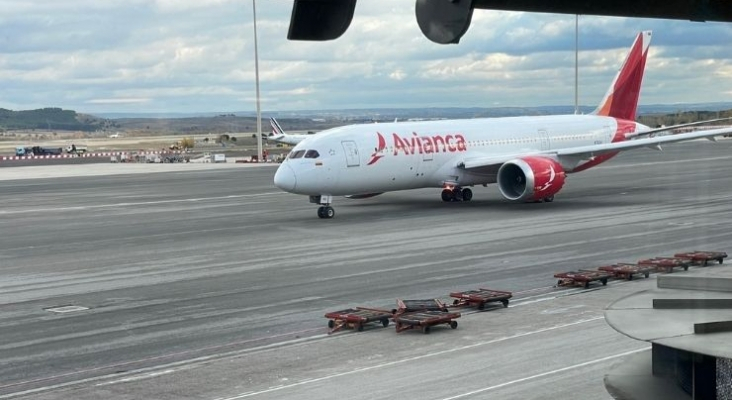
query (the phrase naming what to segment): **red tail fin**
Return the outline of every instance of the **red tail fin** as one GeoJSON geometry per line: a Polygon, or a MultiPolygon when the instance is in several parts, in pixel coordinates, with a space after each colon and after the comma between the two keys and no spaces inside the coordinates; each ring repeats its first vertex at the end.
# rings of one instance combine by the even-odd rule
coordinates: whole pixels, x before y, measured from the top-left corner
{"type": "Polygon", "coordinates": [[[621,68],[615,78],[603,100],[594,112],[597,115],[607,116],[627,120],[635,120],[640,91],[651,35],[651,31],[642,31],[637,37],[621,68]]]}

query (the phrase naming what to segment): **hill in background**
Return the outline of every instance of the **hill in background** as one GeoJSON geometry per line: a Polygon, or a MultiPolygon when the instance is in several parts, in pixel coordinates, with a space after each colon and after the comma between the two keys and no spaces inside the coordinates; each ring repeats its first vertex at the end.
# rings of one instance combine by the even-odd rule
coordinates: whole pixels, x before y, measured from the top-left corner
{"type": "MultiPolygon", "coordinates": [[[[84,136],[103,136],[112,133],[124,133],[128,136],[180,135],[238,133],[256,132],[256,117],[248,113],[243,115],[225,114],[197,116],[104,118],[56,108],[45,108],[37,110],[17,111],[0,109],[0,134],[11,137],[15,131],[56,133],[77,132],[84,136]]],[[[574,108],[566,106],[549,106],[525,108],[513,107],[491,108],[444,108],[333,110],[285,112],[265,112],[262,117],[262,132],[271,131],[268,118],[272,116],[277,117],[280,124],[287,132],[318,131],[347,124],[400,121],[408,120],[451,119],[535,115],[572,114],[574,108]]],[[[655,106],[640,106],[638,121],[651,127],[674,125],[703,120],[732,117],[732,109],[722,109],[717,105],[710,104],[706,110],[691,105],[655,106]]],[[[579,112],[588,113],[593,109],[583,106],[579,112]]]]}
{"type": "Polygon", "coordinates": [[[64,110],[60,108],[46,108],[34,110],[18,111],[14,111],[0,108],[0,131],[19,130],[55,130],[91,132],[114,127],[114,122],[109,120],[83,114],[77,113],[71,110],[64,110]]]}

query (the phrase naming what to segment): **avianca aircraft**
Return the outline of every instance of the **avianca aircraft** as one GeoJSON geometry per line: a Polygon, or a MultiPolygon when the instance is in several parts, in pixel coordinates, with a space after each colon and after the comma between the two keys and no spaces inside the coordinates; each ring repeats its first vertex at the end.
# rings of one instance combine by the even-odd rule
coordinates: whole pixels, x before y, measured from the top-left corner
{"type": "Polygon", "coordinates": [[[275,118],[270,118],[270,124],[272,128],[272,136],[264,138],[269,141],[273,141],[286,144],[296,145],[306,138],[308,137],[308,135],[300,134],[288,134],[282,129],[278,123],[275,118]]]}
{"type": "Polygon", "coordinates": [[[658,147],[662,144],[717,136],[732,133],[732,128],[717,129],[663,136],[654,135],[676,127],[653,129],[635,122],[637,104],[651,36],[651,32],[640,32],[627,57],[598,108],[591,115],[569,115],[495,118],[353,125],[323,131],[302,141],[293,149],[274,176],[275,185],[285,191],[309,196],[311,202],[320,205],[317,215],[321,218],[331,218],[335,215],[331,204],[334,196],[361,198],[392,191],[430,187],[442,188],[442,201],[470,201],[473,195],[470,186],[497,183],[500,192],[508,201],[527,202],[551,202],[564,185],[566,174],[583,171],[610,159],[621,151],[644,147],[658,147]]]}

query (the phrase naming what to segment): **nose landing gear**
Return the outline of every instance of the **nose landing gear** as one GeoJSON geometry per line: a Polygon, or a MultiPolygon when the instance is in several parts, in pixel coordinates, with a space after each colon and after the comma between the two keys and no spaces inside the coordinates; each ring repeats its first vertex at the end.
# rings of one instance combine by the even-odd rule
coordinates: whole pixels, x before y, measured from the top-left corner
{"type": "Polygon", "coordinates": [[[318,208],[317,213],[318,217],[322,219],[328,219],[333,218],[335,213],[333,208],[330,206],[322,206],[318,208]]]}
{"type": "Polygon", "coordinates": [[[441,197],[444,202],[466,201],[471,201],[473,196],[472,190],[468,188],[462,188],[457,186],[455,187],[442,189],[441,197]]]}
{"type": "Polygon", "coordinates": [[[310,202],[322,205],[318,208],[317,213],[318,217],[322,219],[330,219],[334,217],[335,213],[334,209],[330,205],[332,202],[332,195],[320,195],[318,196],[310,196],[310,202]]]}

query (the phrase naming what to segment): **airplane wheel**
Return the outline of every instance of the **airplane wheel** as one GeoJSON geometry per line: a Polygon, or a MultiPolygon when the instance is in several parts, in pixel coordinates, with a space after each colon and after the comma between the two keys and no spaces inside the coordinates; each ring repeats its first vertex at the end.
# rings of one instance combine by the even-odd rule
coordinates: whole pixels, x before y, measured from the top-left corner
{"type": "Polygon", "coordinates": [[[325,207],[322,206],[318,208],[317,213],[318,217],[321,218],[326,218],[325,211],[325,207]]]}
{"type": "Polygon", "coordinates": [[[333,208],[329,206],[325,206],[327,207],[324,207],[324,218],[330,219],[333,218],[335,213],[333,208]]]}
{"type": "Polygon", "coordinates": [[[471,201],[473,194],[471,189],[470,189],[467,188],[462,190],[462,197],[463,201],[471,201]]]}
{"type": "Polygon", "coordinates": [[[553,202],[554,200],[554,195],[553,195],[546,197],[543,199],[545,203],[546,202],[553,202]]]}
{"type": "Polygon", "coordinates": [[[454,200],[455,199],[455,195],[453,191],[449,189],[444,189],[441,194],[442,201],[445,202],[450,202],[454,200]]]}

